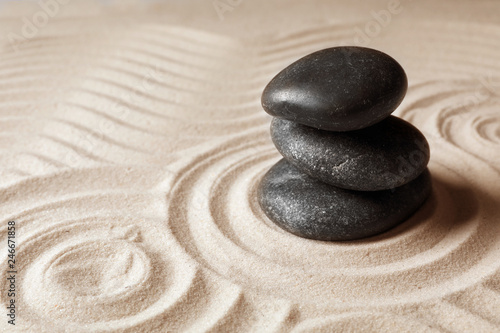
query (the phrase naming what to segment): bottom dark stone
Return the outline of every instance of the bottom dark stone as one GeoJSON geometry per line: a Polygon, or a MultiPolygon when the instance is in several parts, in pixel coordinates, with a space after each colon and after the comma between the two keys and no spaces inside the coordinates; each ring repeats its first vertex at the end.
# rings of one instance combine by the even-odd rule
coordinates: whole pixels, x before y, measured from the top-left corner
{"type": "Polygon", "coordinates": [[[258,189],[258,200],[265,214],[275,223],[282,228],[298,236],[318,240],[332,241],[353,240],[373,236],[394,227],[407,219],[422,205],[429,196],[432,188],[431,177],[428,169],[411,182],[392,190],[375,191],[365,192],[342,189],[321,182],[301,172],[283,158],[271,168],[262,179],[258,189]]]}

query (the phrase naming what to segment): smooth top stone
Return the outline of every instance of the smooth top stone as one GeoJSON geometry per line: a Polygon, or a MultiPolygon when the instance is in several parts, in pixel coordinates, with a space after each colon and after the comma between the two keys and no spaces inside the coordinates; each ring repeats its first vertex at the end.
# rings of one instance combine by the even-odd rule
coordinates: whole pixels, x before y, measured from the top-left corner
{"type": "Polygon", "coordinates": [[[353,240],[376,235],[389,229],[404,221],[416,211],[430,195],[432,188],[431,178],[427,169],[422,174],[411,182],[392,191],[361,192],[342,189],[321,182],[301,172],[283,158],[269,170],[260,182],[258,189],[258,201],[265,214],[276,224],[282,228],[298,236],[318,240],[332,241],[353,240]]]}
{"type": "Polygon", "coordinates": [[[262,95],[262,105],[265,111],[273,116],[286,119],[316,128],[333,131],[348,131],[360,129],[375,124],[390,115],[398,106],[404,98],[407,88],[407,77],[402,67],[391,57],[384,53],[373,49],[360,47],[334,47],[315,52],[300,59],[288,66],[274,77],[265,88],[262,95]]]}
{"type": "Polygon", "coordinates": [[[370,127],[359,130],[347,132],[336,132],[319,130],[283,119],[274,118],[271,124],[271,137],[279,152],[293,165],[310,176],[332,185],[347,189],[366,191],[374,191],[398,187],[416,178],[426,167],[430,157],[429,145],[423,134],[411,124],[395,116],[391,116],[370,127]]]}

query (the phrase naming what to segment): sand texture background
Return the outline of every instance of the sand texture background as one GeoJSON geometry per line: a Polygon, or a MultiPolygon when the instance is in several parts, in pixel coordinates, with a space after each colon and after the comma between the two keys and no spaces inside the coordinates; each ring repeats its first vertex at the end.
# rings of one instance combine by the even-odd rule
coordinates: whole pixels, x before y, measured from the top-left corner
{"type": "Polygon", "coordinates": [[[287,332],[500,332],[500,1],[402,1],[394,8],[386,1],[224,1],[224,12],[217,12],[212,1],[79,2],[62,0],[50,17],[38,2],[3,2],[0,9],[0,276],[2,282],[0,328],[3,332],[287,332]],[[338,45],[362,45],[379,49],[395,57],[407,71],[409,86],[407,97],[395,113],[422,129],[431,146],[432,197],[409,221],[382,235],[358,242],[328,243],[298,238],[277,228],[263,215],[255,199],[257,181],[280,158],[269,137],[270,118],[260,108],[260,95],[266,83],[283,67],[311,51],[338,45]],[[17,221],[16,328],[7,323],[7,221],[17,221]]]}

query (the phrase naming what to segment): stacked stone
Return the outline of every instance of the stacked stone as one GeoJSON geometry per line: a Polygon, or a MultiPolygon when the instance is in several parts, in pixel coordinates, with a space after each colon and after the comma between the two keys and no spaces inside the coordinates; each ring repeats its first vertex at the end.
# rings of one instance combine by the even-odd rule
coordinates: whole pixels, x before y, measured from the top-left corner
{"type": "Polygon", "coordinates": [[[259,186],[258,199],[265,214],[280,227],[298,236],[319,240],[354,240],[379,234],[406,220],[422,205],[431,192],[431,180],[427,165],[430,155],[429,146],[423,134],[408,122],[391,115],[404,98],[407,88],[407,77],[402,67],[391,57],[377,50],[359,47],[335,47],[313,53],[300,59],[286,68],[270,81],[262,94],[262,105],[265,111],[275,117],[271,124],[271,135],[276,148],[285,157],[272,167],[263,178],[259,186]]]}

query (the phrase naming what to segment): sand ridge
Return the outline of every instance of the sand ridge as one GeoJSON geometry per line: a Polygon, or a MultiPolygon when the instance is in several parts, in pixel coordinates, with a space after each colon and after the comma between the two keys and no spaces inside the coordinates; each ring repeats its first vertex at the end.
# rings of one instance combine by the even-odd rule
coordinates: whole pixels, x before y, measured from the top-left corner
{"type": "MultiPolygon", "coordinates": [[[[0,238],[6,240],[7,220],[18,221],[18,330],[31,332],[170,331],[367,331],[390,332],[465,331],[494,332],[500,330],[500,210],[500,128],[498,87],[500,82],[499,48],[492,40],[500,35],[500,25],[434,20],[422,21],[400,20],[372,41],[372,45],[394,56],[408,72],[409,81],[408,95],[395,113],[423,130],[431,147],[430,170],[433,176],[433,194],[423,208],[405,223],[382,235],[356,242],[332,243],[311,241],[288,234],[271,223],[260,210],[254,193],[259,179],[279,157],[269,137],[269,117],[260,108],[260,94],[267,81],[292,60],[323,47],[352,44],[353,29],[364,25],[364,20],[311,20],[289,30],[270,34],[263,29],[261,37],[238,37],[163,22],[151,14],[115,14],[112,6],[101,16],[73,14],[71,21],[58,16],[34,38],[23,42],[16,53],[6,40],[2,46],[0,105],[0,222],[0,238]]],[[[0,268],[6,265],[6,256],[0,256],[0,268]]],[[[5,320],[0,322],[3,331],[10,329],[5,320]]],[[[0,280],[5,281],[6,271],[0,271],[0,280]]]]}

